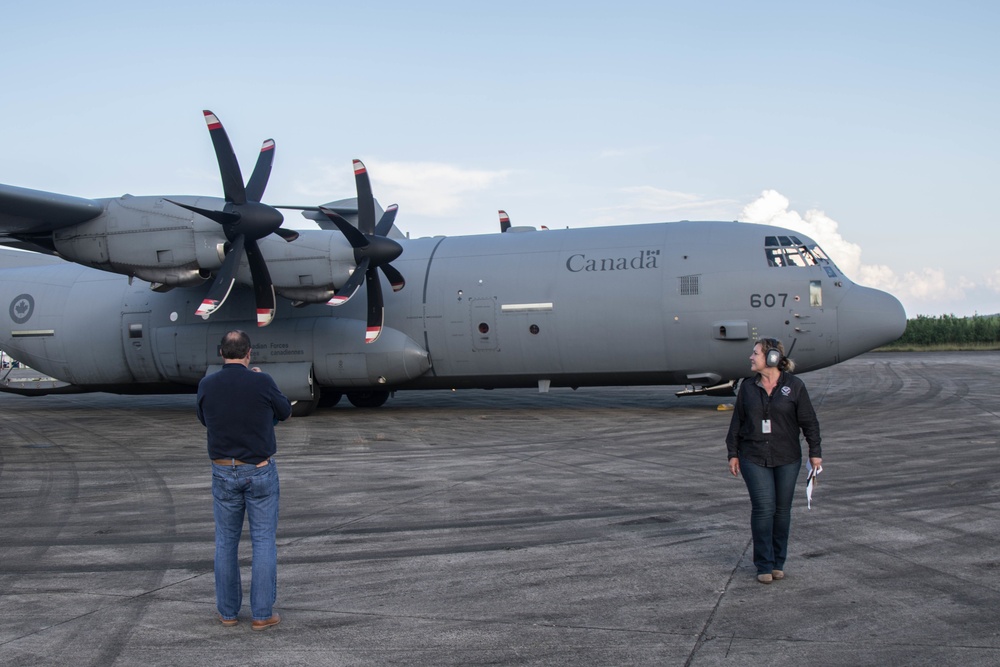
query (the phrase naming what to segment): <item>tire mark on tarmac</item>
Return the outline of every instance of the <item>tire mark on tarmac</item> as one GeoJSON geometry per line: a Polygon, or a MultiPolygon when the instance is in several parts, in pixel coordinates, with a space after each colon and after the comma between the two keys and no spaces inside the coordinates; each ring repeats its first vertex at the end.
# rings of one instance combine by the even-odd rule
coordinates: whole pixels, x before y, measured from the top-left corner
{"type": "Polygon", "coordinates": [[[54,571],[60,574],[114,572],[128,572],[138,574],[121,585],[136,592],[117,593],[106,590],[87,591],[92,595],[111,595],[114,601],[91,609],[78,619],[77,627],[61,635],[58,644],[46,647],[46,655],[72,657],[75,664],[109,665],[118,658],[152,601],[149,593],[160,588],[171,562],[176,522],[170,489],[154,464],[137,455],[129,442],[130,438],[147,438],[163,429],[162,421],[155,413],[104,409],[99,413],[82,410],[72,422],[72,432],[54,423],[39,422],[35,427],[17,426],[61,454],[44,462],[50,479],[58,472],[69,476],[71,483],[48,484],[47,498],[51,498],[53,487],[63,492],[56,502],[45,502],[47,512],[61,511],[56,520],[38,521],[38,502],[31,503],[32,526],[47,526],[47,535],[37,542],[30,562],[36,564],[36,571],[54,571]],[[91,561],[67,563],[58,554],[46,559],[47,552],[66,541],[63,537],[71,513],[78,515],[71,525],[83,528],[99,527],[92,538],[91,561]],[[89,654],[81,649],[88,645],[90,617],[109,613],[121,616],[96,652],[89,654]],[[166,539],[146,542],[152,549],[133,550],[136,541],[130,540],[122,550],[120,536],[134,536],[134,531],[151,528],[166,534],[166,539]],[[114,524],[107,522],[108,506],[83,502],[84,497],[105,497],[110,494],[113,498],[110,509],[114,524]],[[98,423],[112,424],[117,421],[131,426],[128,432],[111,434],[98,423]],[[79,447],[82,441],[87,447],[101,454],[95,455],[79,447]],[[122,511],[124,505],[133,505],[132,511],[122,511]]]}

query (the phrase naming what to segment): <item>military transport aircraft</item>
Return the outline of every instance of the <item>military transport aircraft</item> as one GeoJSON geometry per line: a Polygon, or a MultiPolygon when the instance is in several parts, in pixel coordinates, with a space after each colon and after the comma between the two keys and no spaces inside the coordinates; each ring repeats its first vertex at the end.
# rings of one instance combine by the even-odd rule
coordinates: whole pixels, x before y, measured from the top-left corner
{"type": "Polygon", "coordinates": [[[783,339],[802,372],[830,366],[898,338],[906,328],[903,307],[892,295],[852,283],[811,238],[782,228],[734,222],[680,222],[534,232],[517,227],[496,234],[408,239],[394,225],[396,206],[382,210],[373,197],[365,165],[354,162],[358,198],[299,208],[319,228],[290,231],[277,208],[261,203],[274,155],[274,141],[266,141],[246,185],[226,133],[215,114],[204,112],[222,175],[224,197],[124,195],[113,199],[89,199],[0,185],[0,243],[37,252],[0,249],[0,347],[15,359],[62,382],[38,390],[0,380],[0,389],[25,394],[103,390],[124,394],[193,392],[202,377],[220,366],[217,344],[225,330],[253,327],[254,362],[273,377],[302,415],[346,397],[357,407],[379,407],[395,390],[561,386],[680,385],[679,395],[731,394],[736,380],[747,375],[752,341],[767,335],[783,339]]]}

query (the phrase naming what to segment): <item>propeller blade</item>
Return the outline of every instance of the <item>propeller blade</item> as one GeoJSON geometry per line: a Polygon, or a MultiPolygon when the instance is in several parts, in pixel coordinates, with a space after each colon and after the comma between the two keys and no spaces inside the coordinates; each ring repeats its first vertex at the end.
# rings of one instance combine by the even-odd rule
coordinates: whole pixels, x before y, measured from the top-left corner
{"type": "Polygon", "coordinates": [[[376,267],[372,266],[366,272],[367,302],[367,325],[365,339],[366,344],[375,342],[380,336],[384,320],[384,310],[381,286],[376,267]]]}
{"type": "Polygon", "coordinates": [[[276,307],[276,301],[274,288],[264,259],[255,240],[249,238],[245,244],[245,250],[252,276],[256,304],[257,322],[258,327],[267,326],[274,318],[276,307]]]}
{"type": "Polygon", "coordinates": [[[365,277],[370,264],[370,259],[365,257],[358,265],[348,280],[327,303],[327,305],[334,306],[342,305],[352,298],[357,291],[365,277]]]}
{"type": "Polygon", "coordinates": [[[394,292],[397,292],[401,290],[405,287],[405,280],[401,274],[390,264],[384,264],[379,267],[383,272],[390,283],[394,292]]]}
{"type": "Polygon", "coordinates": [[[209,130],[220,171],[226,203],[222,210],[209,210],[167,199],[170,203],[205,217],[221,225],[225,236],[232,244],[213,283],[196,313],[205,318],[222,306],[234,286],[240,263],[245,254],[250,269],[256,305],[258,327],[267,326],[273,320],[276,310],[275,290],[264,258],[257,241],[273,233],[290,242],[300,237],[298,232],[280,229],[284,219],[280,211],[261,202],[273,165],[275,146],[273,138],[263,142],[251,177],[245,188],[238,161],[227,134],[217,116],[209,110],[204,110],[204,117],[209,130]]]}
{"type": "Polygon", "coordinates": [[[262,146],[254,170],[246,187],[246,196],[249,201],[261,202],[267,184],[272,167],[275,151],[275,142],[271,139],[267,139],[262,146]]]}
{"type": "Polygon", "coordinates": [[[386,209],[375,228],[375,235],[380,236],[387,236],[393,225],[398,209],[398,205],[394,204],[386,209]]]}
{"type": "Polygon", "coordinates": [[[245,239],[243,235],[239,235],[233,242],[230,251],[226,256],[217,274],[216,278],[195,314],[207,319],[211,314],[222,306],[232,289],[240,262],[244,252],[245,239]]]}
{"type": "Polygon", "coordinates": [[[364,164],[359,160],[353,160],[358,198],[358,228],[364,235],[371,235],[375,233],[375,220],[374,199],[367,171],[364,164]]]}
{"type": "Polygon", "coordinates": [[[299,237],[299,233],[293,230],[282,228],[278,228],[273,232],[288,242],[295,241],[299,237]]]}
{"type": "Polygon", "coordinates": [[[376,209],[366,168],[360,160],[353,160],[357,190],[357,205],[358,223],[356,227],[335,210],[322,206],[318,210],[341,231],[353,249],[357,267],[345,283],[327,303],[332,306],[341,305],[349,300],[359,289],[361,282],[365,282],[367,290],[367,320],[365,343],[371,343],[378,339],[382,331],[384,320],[384,307],[382,289],[378,269],[382,270],[395,292],[400,290],[406,285],[403,275],[388,263],[400,256],[403,250],[401,245],[387,236],[393,225],[398,209],[395,204],[384,210],[376,226],[375,219],[376,209]]]}
{"type": "Polygon", "coordinates": [[[243,179],[238,162],[227,134],[221,123],[215,114],[205,109],[204,114],[216,154],[222,180],[225,198],[227,201],[237,204],[244,204],[247,200],[243,179]]]}
{"type": "Polygon", "coordinates": [[[352,247],[356,249],[366,247],[369,242],[367,237],[340,215],[332,210],[324,207],[320,207],[320,211],[335,224],[344,235],[352,247]]]}
{"type": "Polygon", "coordinates": [[[222,225],[232,224],[240,220],[240,215],[224,211],[210,210],[184,204],[165,198],[168,202],[208,218],[222,225]]]}

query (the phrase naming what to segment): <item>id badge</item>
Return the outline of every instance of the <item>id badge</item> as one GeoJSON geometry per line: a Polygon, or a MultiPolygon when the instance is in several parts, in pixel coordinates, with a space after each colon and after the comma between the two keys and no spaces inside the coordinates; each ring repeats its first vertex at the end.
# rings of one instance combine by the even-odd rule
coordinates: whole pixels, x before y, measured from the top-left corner
{"type": "Polygon", "coordinates": [[[762,419],[762,433],[767,434],[771,433],[771,419],[762,419]]]}

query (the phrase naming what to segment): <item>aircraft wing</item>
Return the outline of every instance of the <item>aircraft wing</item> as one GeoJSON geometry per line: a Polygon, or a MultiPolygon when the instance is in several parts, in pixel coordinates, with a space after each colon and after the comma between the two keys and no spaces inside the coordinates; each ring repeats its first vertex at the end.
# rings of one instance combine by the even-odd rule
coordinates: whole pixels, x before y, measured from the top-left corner
{"type": "Polygon", "coordinates": [[[41,254],[37,252],[27,252],[5,248],[0,248],[0,269],[25,267],[30,266],[61,264],[66,264],[65,260],[46,254],[41,254]]]}
{"type": "MultiPolygon", "coordinates": [[[[276,208],[300,210],[305,218],[312,220],[322,229],[333,231],[338,231],[337,226],[323,213],[318,209],[325,208],[338,214],[354,227],[358,227],[358,207],[356,198],[350,198],[327,203],[320,206],[309,206],[277,205],[276,208]]],[[[403,239],[407,237],[394,223],[385,236],[394,239],[403,239]]],[[[384,210],[376,199],[373,199],[375,211],[375,219],[379,221],[384,214],[384,210]]]]}
{"type": "Polygon", "coordinates": [[[0,184],[0,235],[17,234],[45,233],[91,220],[103,212],[104,208],[102,203],[95,200],[0,184]]]}

